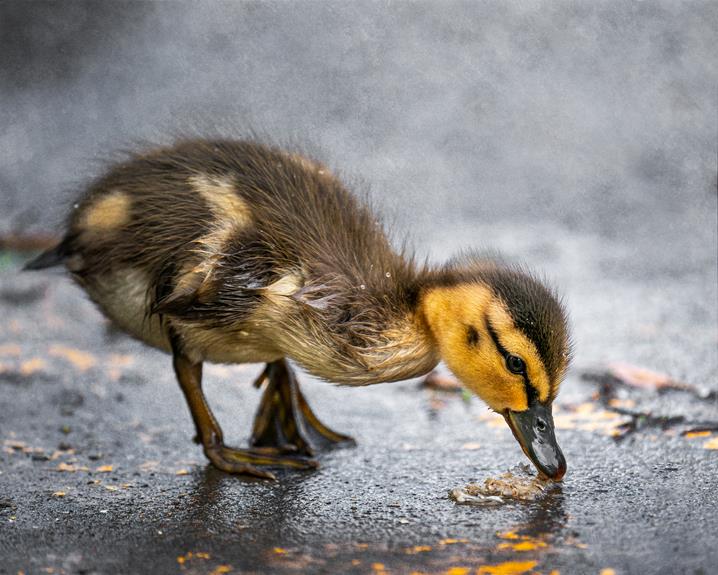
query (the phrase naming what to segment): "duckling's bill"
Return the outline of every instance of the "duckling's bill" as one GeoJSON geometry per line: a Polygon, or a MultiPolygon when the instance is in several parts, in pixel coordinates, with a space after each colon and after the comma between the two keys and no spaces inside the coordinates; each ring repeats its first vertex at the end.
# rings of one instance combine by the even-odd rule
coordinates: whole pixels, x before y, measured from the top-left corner
{"type": "Polygon", "coordinates": [[[551,405],[534,401],[525,411],[518,411],[506,410],[503,414],[505,419],[524,452],[541,474],[556,481],[560,481],[565,474],[567,468],[566,461],[558,444],[555,436],[551,405]]]}

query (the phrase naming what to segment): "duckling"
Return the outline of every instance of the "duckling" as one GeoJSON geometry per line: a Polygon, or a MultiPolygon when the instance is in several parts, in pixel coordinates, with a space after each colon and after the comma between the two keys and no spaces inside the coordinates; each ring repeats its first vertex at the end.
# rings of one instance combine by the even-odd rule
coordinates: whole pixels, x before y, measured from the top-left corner
{"type": "Polygon", "coordinates": [[[524,269],[467,253],[438,268],[417,264],[411,254],[393,249],[375,215],[320,161],[259,142],[193,139],[131,155],[93,183],[71,211],[63,241],[25,266],[31,270],[62,264],[106,316],[122,330],[149,345],[172,354],[174,370],[196,427],[196,439],[213,465],[226,472],[273,479],[266,467],[314,468],[316,449],[353,443],[353,439],[326,426],[308,406],[288,359],[317,378],[338,384],[361,386],[407,379],[427,373],[442,359],[463,385],[504,417],[523,450],[542,474],[560,481],[567,465],[555,438],[551,407],[569,362],[570,346],[566,314],[555,292],[524,269]],[[203,362],[267,364],[255,385],[265,387],[247,449],[228,447],[202,390],[203,362]]]}

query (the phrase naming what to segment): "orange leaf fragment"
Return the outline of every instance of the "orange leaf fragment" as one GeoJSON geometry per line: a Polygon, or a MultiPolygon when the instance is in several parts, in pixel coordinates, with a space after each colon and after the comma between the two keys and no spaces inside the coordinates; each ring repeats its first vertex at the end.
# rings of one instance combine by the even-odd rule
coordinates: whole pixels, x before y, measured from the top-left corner
{"type": "Polygon", "coordinates": [[[273,553],[282,555],[287,553],[287,550],[283,548],[279,547],[274,547],[273,549],[273,553]]]}
{"type": "Polygon", "coordinates": [[[647,369],[623,363],[615,363],[609,365],[609,373],[626,384],[636,387],[656,389],[682,387],[685,385],[677,382],[667,375],[647,369]]]}
{"type": "Polygon", "coordinates": [[[711,439],[703,444],[703,448],[713,450],[718,450],[718,436],[711,439]]]}
{"type": "Polygon", "coordinates": [[[52,493],[52,496],[60,498],[65,497],[66,493],[67,492],[61,491],[57,491],[52,493]]]}
{"type": "Polygon", "coordinates": [[[212,575],[223,575],[232,571],[232,567],[229,565],[219,565],[209,574],[212,575]]]}
{"type": "Polygon", "coordinates": [[[600,571],[600,575],[615,575],[615,570],[611,568],[605,568],[600,571]]]}
{"type": "Polygon", "coordinates": [[[9,344],[4,344],[0,345],[0,355],[13,356],[17,356],[21,355],[21,347],[17,344],[7,343],[9,344]]]}
{"type": "Polygon", "coordinates": [[[683,437],[689,438],[693,438],[708,437],[712,434],[711,433],[710,431],[695,431],[691,432],[686,432],[683,437]]]}
{"type": "Polygon", "coordinates": [[[446,575],[468,575],[470,572],[470,568],[466,567],[451,567],[443,574],[446,575]]]}
{"type": "Polygon", "coordinates": [[[84,372],[93,367],[96,363],[95,357],[89,353],[62,345],[55,344],[50,346],[49,353],[51,356],[58,357],[65,359],[71,363],[79,370],[84,372]]]}
{"type": "Polygon", "coordinates": [[[28,376],[43,370],[46,366],[46,362],[40,358],[33,358],[22,363],[19,370],[21,375],[28,376]]]}
{"type": "Polygon", "coordinates": [[[183,468],[175,472],[175,475],[180,476],[189,475],[189,470],[183,468]]]}
{"type": "Polygon", "coordinates": [[[60,462],[54,470],[58,472],[70,472],[85,471],[89,471],[89,468],[84,466],[77,466],[63,462],[60,462]]]}
{"type": "Polygon", "coordinates": [[[99,473],[109,473],[113,471],[113,465],[104,465],[99,467],[95,470],[95,471],[99,473]]]}
{"type": "Polygon", "coordinates": [[[497,565],[488,565],[480,566],[477,572],[477,575],[521,575],[528,572],[537,565],[537,561],[516,562],[511,561],[507,562],[504,562],[497,565]]]}
{"type": "Polygon", "coordinates": [[[427,375],[422,382],[422,386],[431,389],[448,392],[459,392],[463,389],[460,383],[455,378],[441,374],[436,371],[433,371],[427,375]]]}

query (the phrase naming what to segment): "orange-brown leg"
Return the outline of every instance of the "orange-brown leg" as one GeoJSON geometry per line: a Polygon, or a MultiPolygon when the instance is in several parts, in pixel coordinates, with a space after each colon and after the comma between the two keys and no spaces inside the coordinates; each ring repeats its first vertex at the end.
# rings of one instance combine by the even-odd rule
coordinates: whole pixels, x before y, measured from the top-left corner
{"type": "Polygon", "coordinates": [[[356,444],[351,437],[333,431],[320,421],[311,409],[301,391],[293,371],[284,359],[268,364],[254,385],[258,386],[267,383],[254,423],[250,445],[257,447],[273,447],[285,452],[293,450],[304,455],[313,456],[318,448],[336,446],[350,446],[356,444]]]}
{"type": "Polygon", "coordinates": [[[197,430],[197,438],[204,448],[204,452],[212,464],[219,469],[230,473],[247,475],[268,479],[275,479],[274,475],[267,471],[258,469],[253,465],[274,466],[283,466],[304,469],[318,468],[317,462],[303,457],[285,455],[278,449],[263,448],[259,449],[240,449],[228,447],[224,444],[222,431],[207,402],[201,387],[202,375],[202,364],[193,362],[178,350],[178,346],[173,345],[174,350],[173,365],[181,388],[184,394],[197,430]]]}

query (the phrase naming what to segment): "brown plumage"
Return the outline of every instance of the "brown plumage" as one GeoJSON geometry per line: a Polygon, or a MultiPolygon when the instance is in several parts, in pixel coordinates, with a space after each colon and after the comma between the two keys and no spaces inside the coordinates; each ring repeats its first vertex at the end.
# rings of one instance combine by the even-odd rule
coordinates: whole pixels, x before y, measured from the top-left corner
{"type": "MultiPolygon", "coordinates": [[[[565,314],[554,293],[526,271],[472,255],[463,256],[436,270],[415,264],[411,255],[393,250],[374,214],[320,163],[297,154],[253,142],[192,140],[134,155],[95,182],[70,214],[66,237],[58,247],[27,266],[34,269],[62,261],[106,315],[131,335],[174,354],[178,378],[187,396],[205,451],[215,464],[230,471],[255,473],[251,466],[222,465],[229,458],[209,439],[222,434],[201,397],[201,362],[268,362],[269,393],[289,402],[281,390],[297,385],[283,360],[292,359],[314,375],[334,383],[361,385],[404,379],[428,372],[443,358],[465,384],[501,413],[530,411],[535,402],[550,407],[568,363],[569,344],[565,314]],[[522,356],[523,373],[505,367],[516,362],[510,356],[522,356]]],[[[277,424],[283,433],[268,430],[278,415],[268,406],[255,422],[254,445],[307,444],[306,455],[311,453],[310,441],[296,435],[286,418],[277,424]]],[[[303,414],[324,440],[347,440],[321,425],[306,404],[287,409],[295,419],[303,414]]],[[[286,460],[266,462],[245,449],[243,463],[289,464],[286,460]]],[[[559,477],[562,469],[547,474],[559,477]]]]}

